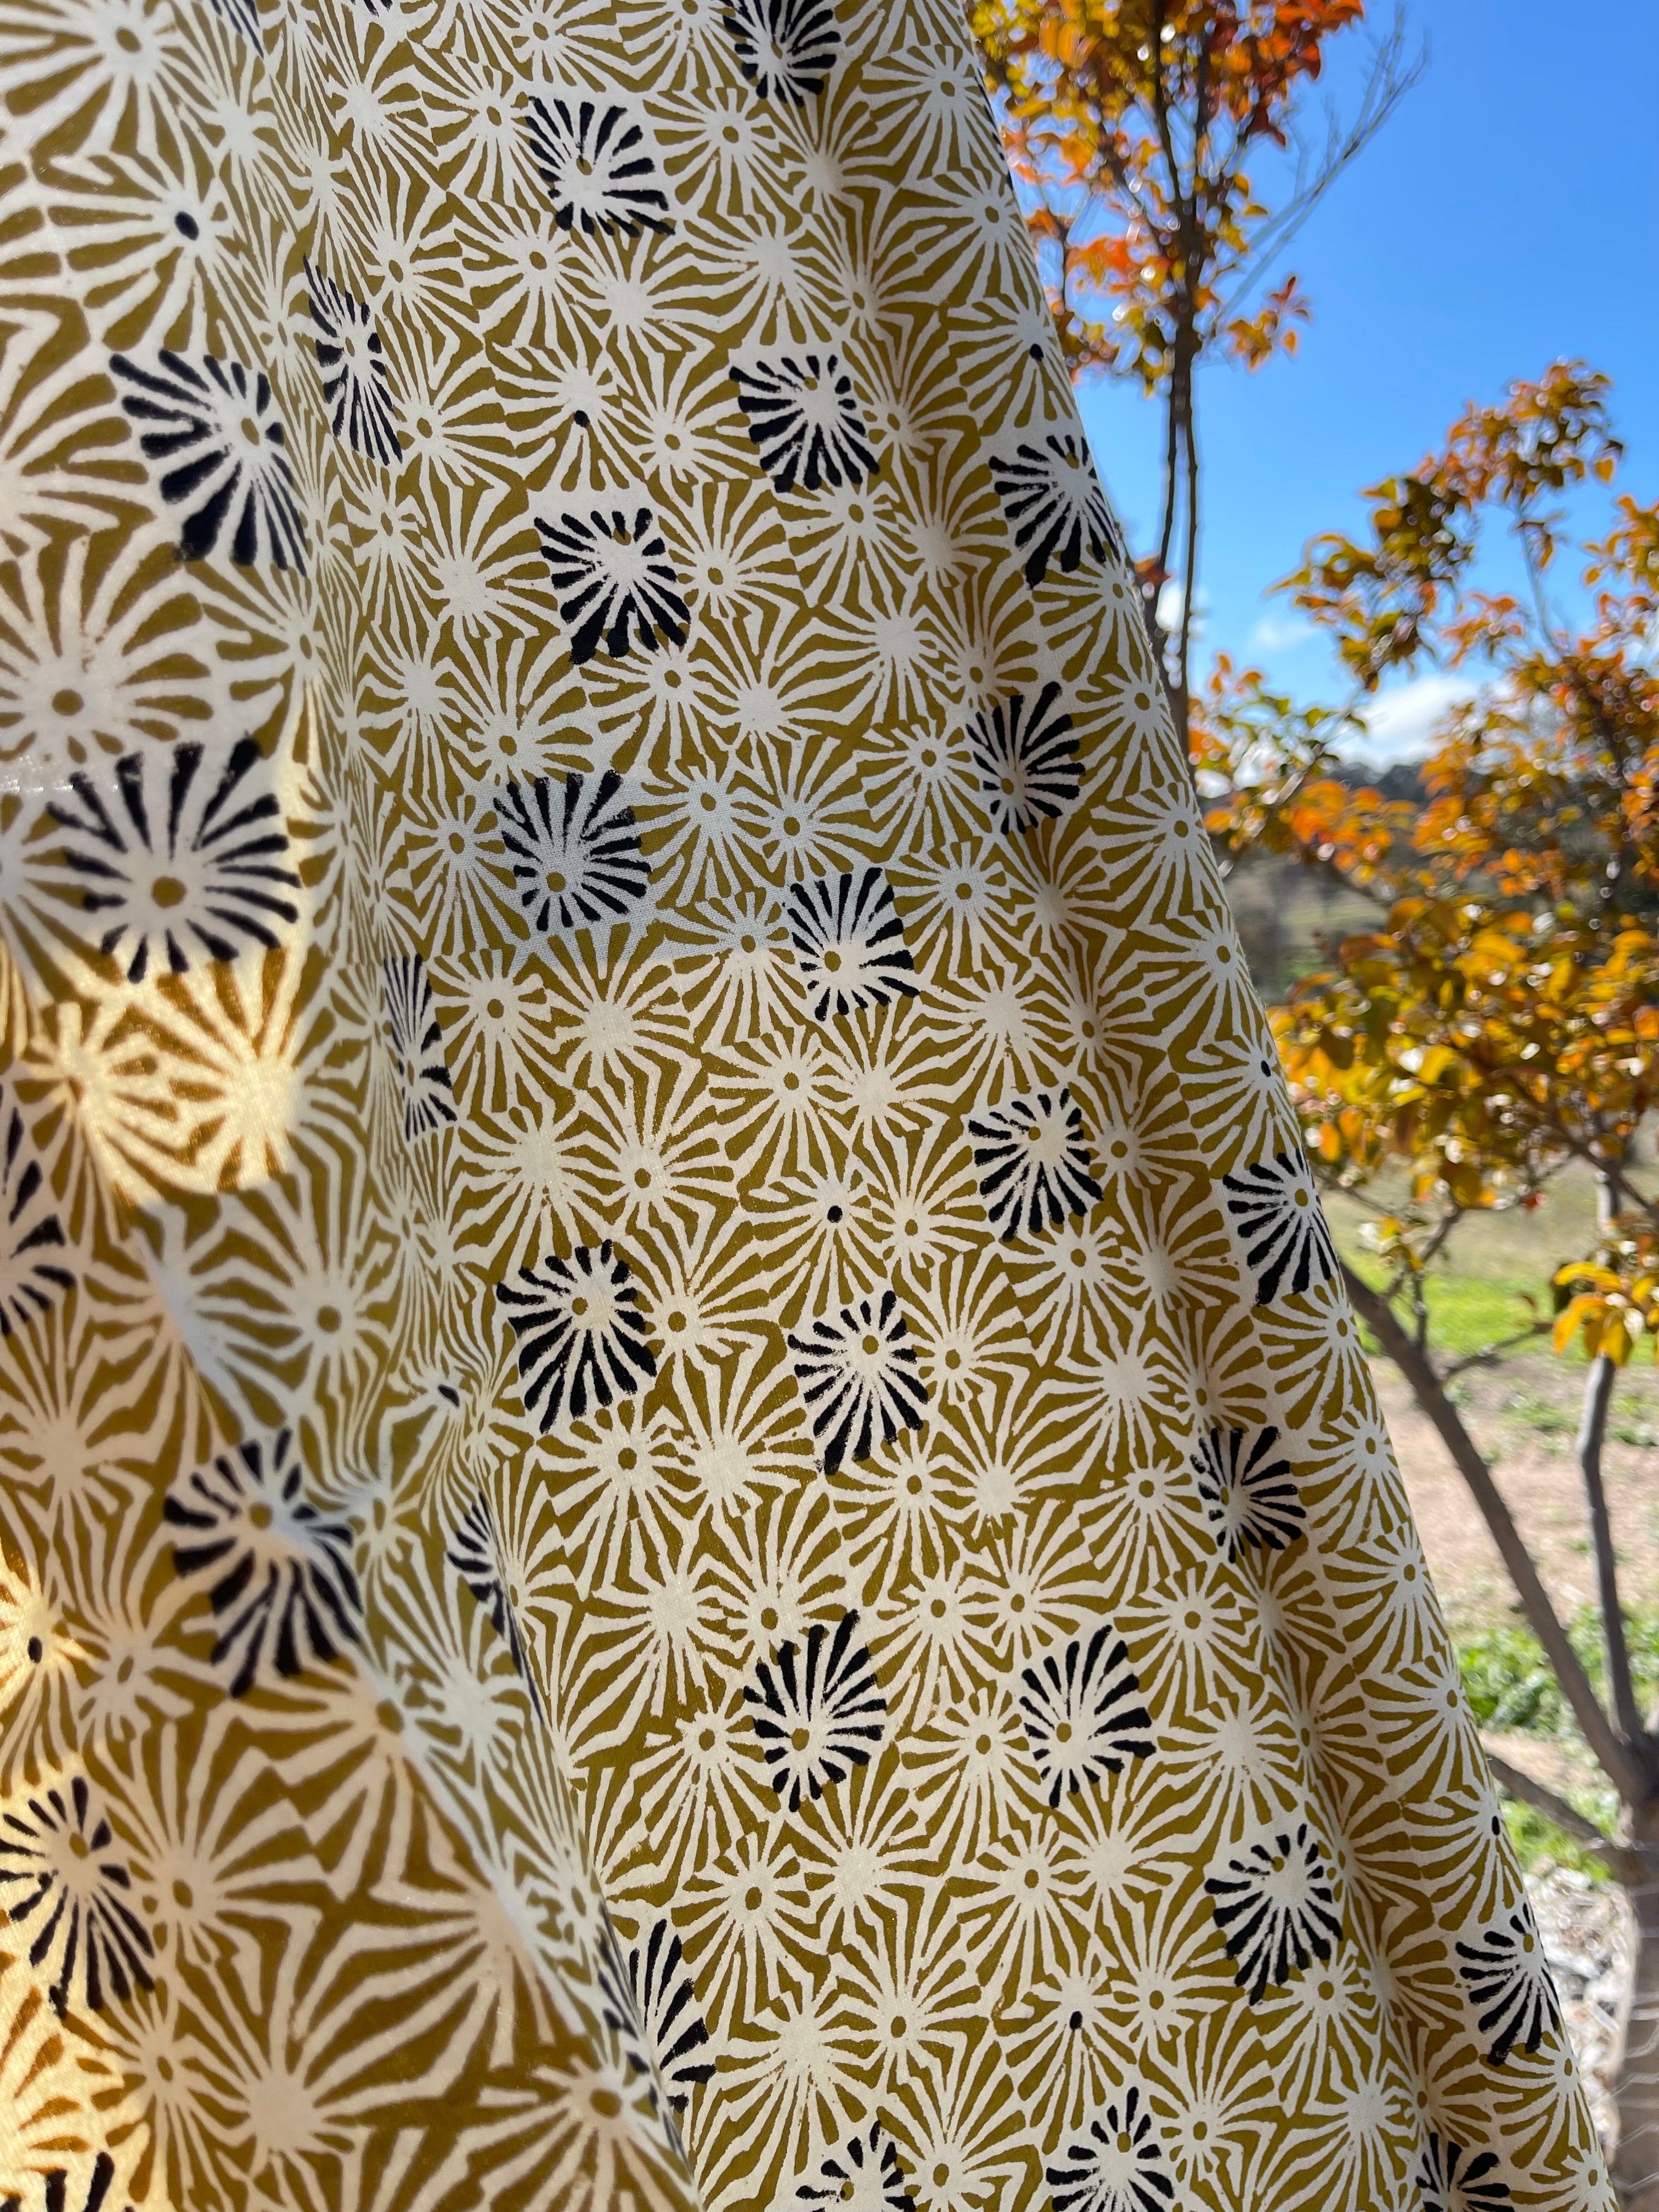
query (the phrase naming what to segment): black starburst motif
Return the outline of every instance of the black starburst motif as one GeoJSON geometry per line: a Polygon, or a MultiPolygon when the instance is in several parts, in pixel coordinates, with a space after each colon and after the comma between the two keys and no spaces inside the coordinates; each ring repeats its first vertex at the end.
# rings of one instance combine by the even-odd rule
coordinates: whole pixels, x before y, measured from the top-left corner
{"type": "Polygon", "coordinates": [[[831,0],[733,0],[723,15],[744,76],[760,95],[800,106],[822,93],[833,72],[842,43],[831,0]]]}
{"type": "Polygon", "coordinates": [[[897,995],[917,996],[914,965],[887,876],[873,864],[856,872],[798,881],[787,887],[784,900],[785,919],[817,1021],[891,1002],[897,995]]]}
{"type": "Polygon", "coordinates": [[[1174,2201],[1174,2179],[1158,2136],[1149,2104],[1139,2085],[1132,2084],[1089,2122],[1080,2138],[1069,2142],[1055,2163],[1045,2168],[1054,2212],[1168,2212],[1174,2201]]]}
{"type": "Polygon", "coordinates": [[[118,1854],[111,1824],[102,1814],[94,1815],[88,1782],[77,1774],[64,1790],[52,1784],[27,1798],[24,1810],[8,1810],[0,1822],[0,1887],[9,1921],[27,1933],[30,1966],[52,1971],[48,1998],[61,2016],[73,2002],[100,2011],[109,1996],[125,2001],[137,1990],[153,1986],[148,1963],[155,1955],[149,1933],[129,1901],[132,1878],[118,1854]]]}
{"type": "MultiPolygon", "coordinates": [[[[101,2212],[115,2176],[115,2162],[110,2153],[104,2149],[98,2153],[89,2173],[85,2194],[77,2199],[73,2212],[101,2212]]],[[[52,2169],[44,2175],[43,2212],[70,2212],[70,2174],[65,2169],[52,2169]]],[[[0,2203],[0,2212],[22,2212],[20,2201],[14,2194],[0,2203]]],[[[134,2212],[130,2203],[125,2212],[134,2212]]]]}
{"type": "MultiPolygon", "coordinates": [[[[263,52],[263,36],[258,17],[257,0],[209,0],[215,12],[258,50],[263,52]]],[[[48,2212],[56,2212],[56,2209],[48,2205],[48,2212]]]]}
{"type": "Polygon", "coordinates": [[[390,957],[383,964],[383,997],[391,1046],[403,1095],[403,1124],[405,1138],[412,1143],[456,1118],[452,1081],[443,1054],[442,1036],[429,981],[419,954],[390,957]]]}
{"type": "Polygon", "coordinates": [[[487,1497],[481,1492],[458,1525],[447,1552],[447,1560],[477,1601],[483,1607],[497,1634],[506,1642],[513,1666],[525,1683],[538,1715],[543,1710],[539,1691],[531,1670],[512,1600],[509,1577],[501,1555],[494,1517],[487,1497]]]}
{"type": "Polygon", "coordinates": [[[883,1443],[891,1443],[902,1429],[920,1429],[926,1416],[927,1392],[896,1292],[890,1288],[841,1310],[837,1316],[816,1318],[804,1335],[789,1334],[786,1340],[825,1473],[833,1474],[848,1460],[866,1460],[875,1446],[878,1432],[883,1443]]]}
{"type": "Polygon", "coordinates": [[[550,198],[556,224],[566,231],[577,225],[587,235],[601,231],[635,235],[643,228],[665,234],[672,226],[659,168],[642,123],[623,105],[588,93],[547,90],[529,99],[526,120],[532,156],[550,198]]]}
{"type": "Polygon", "coordinates": [[[402,450],[395,428],[386,360],[370,307],[306,261],[311,314],[317,327],[315,346],[323,380],[325,402],[333,433],[358,453],[385,465],[400,459],[402,450]]]}
{"type": "Polygon", "coordinates": [[[595,776],[572,772],[562,780],[538,777],[526,784],[509,781],[496,796],[495,811],[522,906],[536,930],[555,933],[626,921],[646,896],[650,876],[641,848],[635,815],[615,770],[595,776]]]}
{"type": "Polygon", "coordinates": [[[264,372],[205,353],[192,359],[163,349],[152,367],[143,367],[121,354],[112,356],[111,368],[124,385],[122,408],[139,428],[140,450],[159,469],[158,487],[167,503],[184,509],[178,552],[186,561],[206,558],[228,528],[232,561],[246,567],[267,559],[280,569],[304,570],[304,537],[283,428],[264,372]]]}
{"type": "Polygon", "coordinates": [[[805,1793],[817,1800],[826,1788],[842,1780],[853,1765],[866,1765],[882,1738],[886,1706],[868,1650],[858,1638],[859,1615],[848,1610],[831,1630],[821,1622],[810,1627],[802,1647],[789,1640],[780,1647],[773,1662],[757,1663],[757,1686],[744,1684],[743,1694],[770,1771],[771,1784],[793,1814],[805,1793]]]}
{"type": "Polygon", "coordinates": [[[992,477],[1030,586],[1041,583],[1054,563],[1068,574],[1079,568],[1085,553],[1098,561],[1110,550],[1121,558],[1121,540],[1081,434],[1065,432],[1020,442],[1011,455],[991,461],[992,477]]]}
{"type": "Polygon", "coordinates": [[[597,1248],[577,1248],[567,1260],[555,1255],[518,1268],[518,1281],[503,1281],[495,1289],[518,1341],[518,1364],[526,1406],[545,1434],[567,1415],[574,1420],[637,1391],[657,1370],[629,1267],[606,1239],[597,1248]]]}
{"type": "Polygon", "coordinates": [[[251,943],[276,948],[282,928],[297,921],[300,881],[278,802],[263,773],[264,757],[254,738],[242,738],[222,757],[194,740],[123,756],[110,768],[76,771],[52,808],[66,835],[58,860],[80,884],[82,910],[100,919],[99,951],[123,963],[128,981],[142,981],[156,957],[179,974],[204,957],[228,962],[251,943]]]}
{"type": "Polygon", "coordinates": [[[50,1308],[56,1298],[75,1288],[75,1273],[63,1262],[67,1242],[45,1172],[31,1146],[20,1109],[0,1087],[0,1209],[3,1209],[3,1239],[0,1243],[0,1337],[9,1336],[15,1328],[26,1328],[50,1308]]]}
{"type": "Polygon", "coordinates": [[[692,2088],[713,2078],[716,2069],[709,2048],[709,2039],[678,1933],[665,1914],[651,1920],[625,1954],[605,1912],[608,1941],[600,1949],[599,1973],[603,2019],[620,2037],[632,2069],[648,2075],[673,2112],[684,2112],[692,2088]]]}
{"type": "Polygon", "coordinates": [[[1036,1664],[1023,1670],[1019,1703],[1030,1748],[1051,1807],[1057,1807],[1061,1796],[1121,1771],[1127,1759],[1149,1756],[1154,1751],[1151,1717],[1125,1643],[1109,1621],[1042,1656],[1036,1664]]]}
{"type": "Polygon", "coordinates": [[[1431,2130],[1419,2156],[1414,2177],[1420,2196],[1420,2212],[1506,2212],[1513,2202],[1511,2191],[1501,2175],[1498,2155],[1490,2150],[1472,2154],[1449,2138],[1431,2130]]]}
{"type": "Polygon", "coordinates": [[[1518,1908],[1498,1919],[1472,1944],[1460,1940],[1455,1946],[1460,1962],[1458,1971],[1475,2008],[1480,2033],[1489,2040],[1487,2056],[1492,2063],[1501,2066],[1514,2048],[1534,2052],[1547,2036],[1560,2030],[1560,2007],[1529,1904],[1523,1900],[1518,1908]]]}
{"type": "Polygon", "coordinates": [[[1227,1951],[1237,1966],[1236,1982],[1259,2002],[1269,1988],[1282,1985],[1315,1958],[1328,1962],[1342,1935],[1333,1879],[1320,1846],[1305,1820],[1294,1827],[1258,1839],[1225,1861],[1205,1884],[1227,1951]]]}
{"type": "Polygon", "coordinates": [[[846,2205],[856,2208],[856,2212],[915,2212],[915,2203],[893,2142],[878,2119],[822,2160],[817,2175],[798,2180],[794,2201],[798,2207],[846,2205]]]}
{"type": "Polygon", "coordinates": [[[833,350],[761,359],[731,369],[749,431],[763,465],[780,493],[855,485],[878,472],[878,464],[870,445],[848,372],[833,350]]]}
{"type": "Polygon", "coordinates": [[[1250,1545],[1277,1551],[1285,1549],[1303,1533],[1305,1514],[1289,1463],[1279,1453],[1279,1431],[1272,1425],[1253,1432],[1212,1427],[1200,1440],[1191,1461],[1217,1545],[1236,1561],[1250,1545]]]}
{"type": "Polygon", "coordinates": [[[690,617],[668,548],[649,507],[634,496],[626,506],[537,519],[536,526],[551,574],[562,617],[569,629],[571,660],[579,666],[592,659],[602,646],[613,659],[625,655],[632,641],[646,650],[655,650],[664,639],[676,646],[684,643],[690,617]]]}
{"type": "Polygon", "coordinates": [[[240,1697],[251,1691],[267,1662],[283,1677],[295,1677],[309,1663],[334,1661],[357,1638],[361,1598],[352,1562],[353,1534],[349,1521],[327,1517],[302,1496],[303,1469],[286,1427],[268,1444],[249,1440],[176,1485],[164,1501],[164,1518],[177,1531],[173,1563],[180,1577],[210,1577],[208,1594],[218,1631],[212,1661],[231,1667],[230,1695],[240,1697]]]}
{"type": "Polygon", "coordinates": [[[1295,1296],[1305,1292],[1314,1283],[1335,1279],[1338,1261],[1308,1163],[1298,1154],[1283,1153],[1241,1172],[1222,1176],[1227,1211],[1244,1246],[1246,1262],[1256,1275],[1256,1304],[1267,1305],[1283,1291],[1295,1296]]]}
{"type": "Polygon", "coordinates": [[[1068,1087],[1011,1098],[968,1121],[980,1188],[993,1227],[1006,1240],[1060,1224],[1068,1216],[1085,1213],[1102,1198],[1102,1188],[1092,1174],[1090,1146],[1084,1132],[1081,1109],[1072,1100],[1068,1087]]]}
{"type": "Polygon", "coordinates": [[[1081,788],[1082,775],[1071,714],[1055,710],[1061,686],[1052,681],[1034,699],[1019,691],[971,716],[964,732],[988,812],[995,830],[1012,837],[1034,829],[1043,818],[1058,818],[1075,803],[1081,788]]]}

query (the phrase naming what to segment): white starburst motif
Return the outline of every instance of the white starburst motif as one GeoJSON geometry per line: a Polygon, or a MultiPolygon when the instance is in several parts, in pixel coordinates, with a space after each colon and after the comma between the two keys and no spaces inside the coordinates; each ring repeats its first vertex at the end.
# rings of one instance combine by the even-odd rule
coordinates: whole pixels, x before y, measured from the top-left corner
{"type": "Polygon", "coordinates": [[[1122,542],[1081,433],[1067,430],[1021,441],[1008,454],[992,459],[991,473],[1030,586],[1040,585],[1054,564],[1066,574],[1077,570],[1085,555],[1100,561],[1109,552],[1122,559],[1122,542]]]}
{"type": "Polygon", "coordinates": [[[157,957],[179,974],[202,958],[230,961],[251,942],[276,948],[282,928],[297,921],[300,877],[290,861],[289,842],[276,798],[269,787],[259,745],[245,737],[221,760],[193,739],[161,750],[133,752],[96,771],[76,771],[52,809],[65,834],[60,858],[81,891],[81,910],[100,920],[99,951],[123,963],[129,981],[142,981],[157,957]]]}
{"type": "Polygon", "coordinates": [[[545,1435],[566,1417],[575,1420],[636,1391],[656,1373],[656,1363],[629,1268],[607,1239],[596,1248],[577,1248],[567,1260],[556,1255],[519,1267],[517,1279],[497,1284],[496,1294],[517,1339],[519,1369],[526,1407],[545,1435]]]}
{"type": "Polygon", "coordinates": [[[1339,1274],[1334,1249],[1306,1159],[1289,1152],[1222,1178],[1228,1211],[1244,1249],[1246,1262],[1256,1277],[1256,1304],[1269,1304],[1282,1293],[1300,1296],[1318,1282],[1334,1282],[1339,1274]]]}
{"type": "Polygon", "coordinates": [[[1303,1533],[1306,1515],[1289,1463],[1279,1450],[1279,1431],[1271,1425],[1255,1432],[1212,1428],[1200,1440],[1191,1462],[1218,1546],[1237,1561],[1249,1545],[1275,1551],[1285,1549],[1303,1533]]]}
{"type": "Polygon", "coordinates": [[[0,1088],[0,1338],[27,1326],[75,1286],[76,1276],[64,1263],[66,1239],[42,1165],[32,1150],[21,1112],[0,1088]]]}
{"type": "Polygon", "coordinates": [[[1054,2212],[1175,2212],[1175,2179],[1155,2128],[1151,2108],[1139,2085],[1130,2084],[1120,2097],[1096,2115],[1046,2170],[1054,2212]]]}
{"type": "Polygon", "coordinates": [[[538,932],[561,933],[627,921],[646,899],[650,876],[641,850],[634,811],[623,796],[620,776],[608,769],[597,777],[574,772],[562,780],[538,777],[526,783],[509,781],[496,796],[495,811],[523,908],[538,932]]]}
{"type": "Polygon", "coordinates": [[[787,1336],[796,1376],[826,1473],[833,1473],[847,1461],[868,1458],[878,1437],[890,1444],[903,1429],[920,1429],[926,1415],[927,1393],[904,1316],[891,1288],[813,1322],[805,1334],[787,1336]]]}
{"type": "Polygon", "coordinates": [[[1061,1796],[1121,1771],[1127,1759],[1149,1756],[1155,1747],[1151,1733],[1152,1723],[1127,1646],[1109,1621],[1044,1655],[1023,1672],[1018,1701],[1031,1751],[1050,1805],[1057,1808],[1061,1796]]]}
{"type": "Polygon", "coordinates": [[[784,897],[785,919],[811,1001],[813,1018],[819,1021],[890,1002],[896,995],[916,996],[913,963],[888,879],[883,870],[874,865],[856,872],[800,880],[788,886],[784,897]]]}
{"type": "Polygon", "coordinates": [[[836,351],[822,350],[757,358],[731,368],[750,434],[769,477],[781,493],[855,486],[877,472],[878,465],[868,440],[849,374],[836,351]]]}
{"type": "Polygon", "coordinates": [[[315,348],[323,380],[324,399],[333,433],[361,454],[386,465],[400,459],[402,448],[395,429],[386,356],[370,307],[307,261],[305,264],[312,317],[317,326],[315,348]]]}
{"type": "Polygon", "coordinates": [[[1091,1148],[1084,1132],[1081,1110],[1064,1085],[1058,1090],[1012,1097],[968,1121],[981,1194],[994,1229],[1006,1240],[1059,1225],[1069,1216],[1085,1213],[1103,1194],[1091,1171],[1091,1148]]]}
{"type": "Polygon", "coordinates": [[[1081,788],[1081,772],[1072,715],[1056,709],[1061,687],[1051,681],[1035,699],[1020,690],[979,712],[968,722],[966,732],[981,790],[995,828],[1012,837],[1033,828],[1043,818],[1058,818],[1075,803],[1081,788]]]}
{"type": "Polygon", "coordinates": [[[817,1800],[826,1788],[843,1780],[852,1766],[866,1765],[883,1737],[886,1705],[868,1650],[858,1638],[859,1615],[852,1609],[842,1613],[831,1631],[823,1622],[812,1624],[801,1644],[786,1641],[771,1661],[757,1663],[757,1683],[743,1686],[751,1723],[763,1747],[773,1787],[792,1814],[798,1810],[804,1795],[817,1800]]]}
{"type": "Polygon", "coordinates": [[[635,645],[655,651],[664,640],[676,647],[684,644],[690,618],[672,559],[649,506],[629,495],[626,506],[568,512],[552,519],[537,517],[536,526],[569,638],[570,658],[579,666],[592,659],[602,646],[609,655],[620,659],[635,645]]]}
{"type": "Polygon", "coordinates": [[[824,91],[840,53],[842,40],[831,0],[734,0],[723,15],[744,76],[760,95],[799,106],[824,91]]]}
{"type": "Polygon", "coordinates": [[[443,1052],[442,1036],[425,966],[418,954],[391,957],[383,963],[383,1000],[392,1052],[404,1100],[403,1123],[405,1138],[412,1142],[456,1120],[453,1086],[443,1052]]]}
{"type": "Polygon", "coordinates": [[[526,123],[532,156],[552,202],[555,222],[562,228],[636,234],[643,228],[664,234],[672,228],[660,168],[644,118],[633,105],[610,94],[599,94],[549,84],[529,99],[526,123]]]}
{"type": "Polygon", "coordinates": [[[167,505],[182,508],[178,552],[183,561],[205,559],[228,534],[229,557],[241,567],[268,561],[279,568],[304,572],[304,537],[283,428],[265,373],[207,353],[190,358],[164,349],[148,367],[118,353],[111,356],[111,369],[122,384],[121,405],[139,429],[139,449],[157,471],[157,486],[167,505]]]}
{"type": "Polygon", "coordinates": [[[1282,1986],[1315,1959],[1328,1962],[1342,1933],[1333,1879],[1320,1846],[1305,1820],[1264,1835],[1228,1857],[1204,1884],[1228,1953],[1237,1965],[1237,1982],[1258,2003],[1270,1988],[1282,1986]]]}

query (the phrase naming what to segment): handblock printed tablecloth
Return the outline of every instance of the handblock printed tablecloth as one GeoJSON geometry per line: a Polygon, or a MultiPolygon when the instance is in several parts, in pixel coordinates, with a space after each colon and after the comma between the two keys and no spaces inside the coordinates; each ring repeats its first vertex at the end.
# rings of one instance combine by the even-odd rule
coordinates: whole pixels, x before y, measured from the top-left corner
{"type": "Polygon", "coordinates": [[[1476,2212],[1606,2204],[1599,2154],[1263,1028],[1157,687],[962,27],[940,0],[5,0],[0,9],[0,2197],[31,2212],[857,2207],[860,2212],[1476,2212]]]}

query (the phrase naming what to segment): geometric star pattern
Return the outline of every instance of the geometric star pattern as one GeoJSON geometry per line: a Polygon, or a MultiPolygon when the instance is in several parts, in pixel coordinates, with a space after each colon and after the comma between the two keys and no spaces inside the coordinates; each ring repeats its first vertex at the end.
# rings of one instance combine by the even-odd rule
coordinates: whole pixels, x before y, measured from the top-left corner
{"type": "Polygon", "coordinates": [[[1609,2203],[1553,1996],[1343,1298],[1300,1189],[1297,1141],[1077,418],[958,9],[926,0],[21,0],[0,25],[0,2203],[349,2212],[788,2207],[1400,2212],[1455,2183],[1554,2212],[1609,2203]]]}

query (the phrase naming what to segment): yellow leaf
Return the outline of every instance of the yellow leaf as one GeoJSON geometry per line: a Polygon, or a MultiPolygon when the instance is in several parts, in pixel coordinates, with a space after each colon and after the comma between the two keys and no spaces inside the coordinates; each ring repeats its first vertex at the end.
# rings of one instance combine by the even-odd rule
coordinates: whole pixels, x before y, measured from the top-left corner
{"type": "Polygon", "coordinates": [[[1585,1262],[1573,1262],[1564,1266],[1556,1271],[1552,1279],[1556,1286],[1565,1286],[1573,1283],[1581,1283],[1607,1292],[1615,1292],[1621,1288],[1621,1281],[1617,1273],[1600,1266],[1585,1262]]]}
{"type": "Polygon", "coordinates": [[[1588,1347],[1594,1352],[1593,1334],[1599,1333],[1600,1300],[1589,1297],[1574,1297],[1557,1317],[1553,1329],[1553,1348],[1558,1355],[1564,1354],[1581,1327],[1584,1329],[1588,1347]]]}

